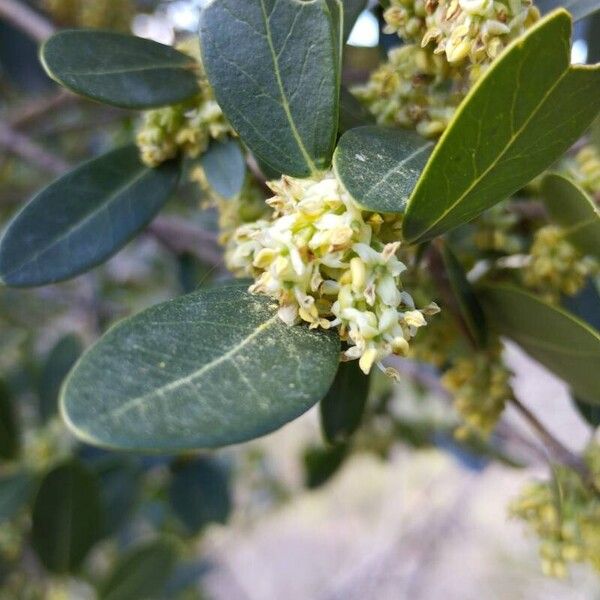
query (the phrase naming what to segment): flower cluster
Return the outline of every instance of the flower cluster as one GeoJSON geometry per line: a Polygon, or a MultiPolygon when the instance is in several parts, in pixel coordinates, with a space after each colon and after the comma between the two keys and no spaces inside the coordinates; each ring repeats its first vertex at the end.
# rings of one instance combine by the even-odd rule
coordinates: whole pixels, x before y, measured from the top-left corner
{"type": "Polygon", "coordinates": [[[398,239],[400,224],[396,216],[361,211],[332,173],[311,179],[298,179],[285,176],[268,184],[276,195],[267,201],[273,212],[272,216],[241,227],[235,232],[232,248],[227,257],[228,267],[238,274],[253,276],[256,281],[250,288],[252,292],[266,294],[279,300],[279,317],[289,326],[303,320],[312,327],[339,328],[341,337],[349,346],[343,355],[346,360],[358,359],[362,372],[369,373],[373,365],[391,354],[405,355],[409,348],[409,341],[426,322],[425,317],[440,311],[434,303],[423,310],[417,310],[410,294],[403,290],[400,276],[407,267],[397,258],[400,242],[387,240],[398,239]]]}
{"type": "MultiPolygon", "coordinates": [[[[585,484],[578,473],[565,466],[554,466],[554,481],[532,483],[523,490],[519,498],[512,503],[510,510],[512,515],[524,521],[541,539],[539,550],[544,574],[564,579],[568,574],[567,563],[588,561],[596,570],[600,571],[600,494],[585,484]]],[[[587,452],[587,462],[593,474],[600,480],[600,471],[590,456],[600,456],[600,446],[593,444],[587,452]]]]}
{"type": "Polygon", "coordinates": [[[357,96],[377,118],[378,122],[416,128],[423,136],[434,137],[442,133],[451,119],[456,107],[464,97],[472,84],[511,41],[519,36],[539,18],[539,13],[529,0],[516,0],[506,3],[490,0],[392,0],[384,14],[387,33],[396,33],[408,44],[390,52],[387,62],[373,73],[368,83],[354,90],[357,96]]]}
{"type": "Polygon", "coordinates": [[[496,344],[490,351],[473,352],[458,358],[443,375],[442,382],[454,397],[454,406],[466,424],[455,432],[456,436],[460,438],[468,436],[474,431],[486,437],[492,432],[508,401],[514,396],[510,383],[511,373],[502,361],[500,344],[496,344]]]}
{"type": "Polygon", "coordinates": [[[48,12],[54,20],[64,26],[72,26],[88,28],[105,29],[120,31],[129,31],[135,11],[133,3],[127,0],[41,0],[41,7],[48,12]]]}
{"type": "Polygon", "coordinates": [[[235,135],[233,130],[215,99],[213,91],[208,82],[201,63],[198,41],[186,41],[176,47],[194,58],[198,63],[199,92],[195,98],[179,104],[148,111],[144,114],[144,120],[137,136],[137,141],[143,162],[149,166],[155,167],[181,153],[191,158],[196,158],[206,150],[211,139],[221,139],[229,135],[235,135]]]}
{"type": "Polygon", "coordinates": [[[406,41],[432,48],[434,54],[443,55],[449,64],[468,63],[472,66],[471,75],[474,80],[481,72],[481,68],[494,60],[509,42],[519,36],[528,27],[539,19],[539,12],[532,4],[531,0],[516,0],[506,3],[490,0],[392,0],[384,15],[387,24],[386,33],[396,33],[406,41]]]}
{"type": "Polygon", "coordinates": [[[501,202],[483,213],[480,216],[475,222],[475,229],[473,240],[478,250],[485,252],[490,252],[509,255],[519,253],[522,249],[522,243],[520,237],[514,232],[519,220],[517,215],[508,210],[506,202],[501,202]]]}
{"type": "Polygon", "coordinates": [[[552,225],[542,227],[536,231],[530,251],[529,261],[523,271],[523,284],[552,301],[558,300],[561,294],[570,295],[575,295],[584,287],[587,277],[597,272],[598,268],[597,262],[592,257],[584,257],[565,237],[562,228],[552,225]]]}
{"type": "Polygon", "coordinates": [[[569,160],[566,166],[567,174],[571,176],[578,185],[582,187],[585,191],[594,196],[600,195],[600,150],[596,147],[592,145],[585,145],[576,155],[573,160],[569,160]]]}

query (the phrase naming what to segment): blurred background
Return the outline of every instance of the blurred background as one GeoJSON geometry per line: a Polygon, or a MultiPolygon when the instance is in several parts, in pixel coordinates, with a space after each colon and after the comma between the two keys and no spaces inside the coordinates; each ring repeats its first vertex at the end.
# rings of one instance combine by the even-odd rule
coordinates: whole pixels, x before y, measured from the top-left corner
{"type": "MultiPolygon", "coordinates": [[[[519,415],[508,410],[493,446],[467,448],[456,444],[451,433],[456,421],[449,402],[431,372],[406,364],[413,377],[392,388],[380,379],[374,380],[364,425],[349,452],[325,447],[316,410],[263,440],[207,455],[144,458],[101,451],[76,443],[56,416],[56,401],[61,381],[82,350],[118,319],[224,277],[213,211],[202,209],[201,191],[192,183],[171,200],[167,212],[107,264],[70,282],[23,292],[0,287],[0,598],[213,598],[218,600],[453,599],[589,600],[600,597],[600,580],[586,567],[576,567],[568,581],[556,581],[540,575],[536,541],[507,516],[507,506],[527,479],[547,476],[546,454],[519,415]],[[66,498],[79,508],[75,521],[89,539],[65,559],[49,541],[52,527],[64,533],[67,519],[66,498]]],[[[0,0],[0,227],[37,190],[82,160],[132,140],[139,114],[95,104],[61,90],[44,73],[37,60],[38,44],[59,27],[94,27],[116,29],[169,44],[196,32],[201,1],[138,0],[0,0]]],[[[579,450],[589,441],[590,431],[574,408],[563,384],[510,345],[507,353],[515,374],[515,392],[566,446],[579,450]]],[[[362,82],[398,37],[382,35],[379,11],[372,7],[358,20],[345,56],[345,82],[362,82]]],[[[599,15],[576,25],[573,62],[600,60],[599,15]]]]}

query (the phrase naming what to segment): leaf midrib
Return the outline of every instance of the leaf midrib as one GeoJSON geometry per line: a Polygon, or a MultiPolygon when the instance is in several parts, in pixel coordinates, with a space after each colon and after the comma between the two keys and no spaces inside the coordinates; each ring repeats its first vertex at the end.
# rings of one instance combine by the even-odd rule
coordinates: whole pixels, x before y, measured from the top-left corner
{"type": "Polygon", "coordinates": [[[523,124],[511,137],[503,152],[499,154],[496,158],[468,187],[435,221],[431,223],[429,227],[420,234],[417,238],[422,238],[438,224],[464,200],[472,191],[499,163],[509,151],[535,116],[536,116],[546,102],[549,96],[569,72],[570,68],[567,68],[544,95],[535,108],[523,124]]]}
{"type": "MultiPolygon", "coordinates": [[[[281,100],[281,105],[289,122],[292,134],[301,153],[309,169],[314,173],[318,172],[317,168],[306,148],[298,130],[290,108],[283,84],[279,67],[279,60],[275,51],[270,26],[269,19],[264,2],[264,0],[260,0],[262,14],[265,27],[266,37],[271,55],[275,74],[281,100]]],[[[300,11],[304,7],[299,7],[300,11]]]]}
{"type": "Polygon", "coordinates": [[[140,181],[149,173],[147,167],[141,166],[134,178],[118,188],[110,195],[102,205],[87,213],[68,229],[50,243],[22,262],[11,270],[4,274],[5,279],[9,277],[38,260],[43,255],[55,247],[76,231],[78,231],[85,227],[93,218],[106,210],[120,195],[124,193],[140,181]]]}
{"type": "Polygon", "coordinates": [[[154,396],[164,396],[165,393],[174,391],[179,388],[192,383],[214,368],[223,363],[229,361],[242,349],[250,343],[273,324],[278,321],[279,317],[276,313],[275,315],[257,327],[235,346],[223,354],[202,366],[199,370],[140,396],[131,399],[121,405],[118,409],[106,414],[104,420],[110,420],[121,417],[128,412],[143,404],[150,398],[154,396]]]}

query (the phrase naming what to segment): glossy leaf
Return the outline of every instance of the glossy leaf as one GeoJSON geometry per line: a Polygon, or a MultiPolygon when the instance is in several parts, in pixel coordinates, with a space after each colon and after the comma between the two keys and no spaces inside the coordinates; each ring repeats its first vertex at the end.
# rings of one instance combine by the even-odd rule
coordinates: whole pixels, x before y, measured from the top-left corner
{"type": "Polygon", "coordinates": [[[40,417],[42,422],[46,422],[58,413],[58,396],[63,381],[83,351],[83,347],[80,338],[72,333],[60,339],[50,351],[43,366],[38,384],[39,406],[40,417]]]}
{"type": "Polygon", "coordinates": [[[172,545],[165,541],[159,540],[136,547],[120,559],[107,579],[100,587],[98,593],[99,600],[143,600],[160,596],[176,564],[176,554],[172,545]]]}
{"type": "Polygon", "coordinates": [[[366,126],[347,131],[340,139],[334,158],[334,167],[338,176],[349,193],[360,206],[368,210],[392,213],[402,213],[425,165],[433,147],[433,143],[408,130],[386,128],[377,126],[366,126]]]}
{"type": "Polygon", "coordinates": [[[487,327],[483,310],[467,277],[462,266],[448,244],[444,243],[442,246],[441,254],[453,299],[454,299],[461,318],[475,344],[480,347],[485,347],[487,343],[487,327]]]}
{"type": "Polygon", "coordinates": [[[338,132],[342,134],[351,129],[367,125],[374,124],[374,118],[371,114],[347,88],[342,86],[340,93],[340,102],[339,123],[338,132]]]}
{"type": "Polygon", "coordinates": [[[558,159],[584,132],[600,110],[600,104],[589,100],[600,96],[600,71],[598,66],[570,66],[571,19],[563,9],[543,18],[523,36],[514,42],[477,82],[459,108],[452,122],[438,143],[409,201],[404,221],[404,234],[407,241],[416,242],[430,239],[475,218],[478,214],[514,193],[558,159]]]}
{"type": "Polygon", "coordinates": [[[600,0],[537,0],[536,5],[542,14],[545,14],[561,7],[569,11],[573,17],[574,22],[591,15],[600,9],[600,0]]]}
{"type": "Polygon", "coordinates": [[[99,539],[102,529],[102,510],[100,502],[100,494],[97,480],[90,471],[78,462],[74,461],[56,468],[47,475],[42,482],[35,500],[32,516],[32,541],[35,551],[46,568],[53,572],[62,574],[76,572],[92,547],[99,539]]]}
{"type": "Polygon", "coordinates": [[[215,192],[224,198],[235,198],[242,189],[246,173],[246,165],[244,156],[238,142],[234,140],[221,141],[213,141],[207,151],[202,157],[200,161],[208,182],[215,192]]]}
{"type": "Polygon", "coordinates": [[[41,50],[41,60],[50,77],[73,92],[98,101],[123,108],[146,109],[178,103],[193,97],[198,91],[196,69],[198,65],[194,59],[170,47],[151,40],[113,32],[81,29],[58,32],[44,43],[41,50]]]}
{"type": "Polygon", "coordinates": [[[24,471],[20,471],[12,474],[0,476],[0,525],[16,516],[29,500],[32,491],[33,483],[32,477],[24,471]]]}
{"type": "Polygon", "coordinates": [[[136,146],[127,146],[85,163],[38,193],[14,218],[0,241],[0,282],[13,287],[39,286],[64,280],[80,274],[103,262],[124,246],[129,240],[149,223],[170,197],[178,181],[180,169],[178,162],[169,162],[156,169],[147,168],[141,163],[136,146]]]}
{"type": "Polygon", "coordinates": [[[363,374],[356,361],[341,363],[333,384],[325,397],[320,404],[321,425],[324,437],[331,443],[345,442],[359,427],[364,413],[369,391],[369,377],[363,374]]]}
{"type": "Polygon", "coordinates": [[[295,0],[213,0],[202,10],[200,30],[203,63],[220,106],[244,142],[258,159],[267,164],[275,171],[302,178],[329,166],[335,143],[338,123],[338,105],[340,70],[340,0],[312,0],[306,3],[295,0]]]}
{"type": "Polygon", "coordinates": [[[580,400],[592,403],[600,404],[600,333],[573,315],[563,309],[547,303],[535,296],[518,288],[507,285],[491,285],[483,287],[479,295],[490,323],[498,332],[514,340],[529,354],[570,385],[574,393],[580,400]]]}
{"type": "Polygon", "coordinates": [[[249,440],[273,431],[306,411],[326,394],[337,371],[339,356],[339,339],[334,333],[312,330],[303,326],[289,327],[282,323],[271,299],[246,292],[247,283],[237,282],[197,292],[154,307],[117,325],[83,356],[63,388],[62,409],[67,422],[79,437],[91,444],[116,448],[165,452],[202,447],[217,447],[249,440]]]}
{"type": "Polygon", "coordinates": [[[186,527],[190,533],[195,534],[210,523],[226,523],[231,511],[231,499],[227,474],[223,466],[212,460],[205,458],[200,458],[180,468],[177,468],[171,482],[169,493],[170,501],[174,512],[186,527]]]}
{"type": "Polygon", "coordinates": [[[7,385],[0,379],[0,460],[14,460],[18,455],[20,447],[19,428],[17,422],[13,400],[11,392],[7,385]]]}
{"type": "Polygon", "coordinates": [[[561,226],[565,231],[567,239],[584,254],[593,256],[600,260],[600,211],[587,193],[572,181],[561,175],[553,173],[544,177],[541,190],[544,201],[552,221],[561,226]]]}

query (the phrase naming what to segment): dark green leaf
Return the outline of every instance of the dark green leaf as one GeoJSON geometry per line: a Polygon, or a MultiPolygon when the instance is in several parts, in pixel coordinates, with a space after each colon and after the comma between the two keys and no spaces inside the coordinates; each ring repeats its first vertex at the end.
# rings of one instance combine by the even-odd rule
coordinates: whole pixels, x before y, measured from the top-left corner
{"type": "Polygon", "coordinates": [[[179,162],[169,162],[156,169],[147,168],[141,163],[136,146],[127,146],[88,162],[56,181],[36,195],[13,219],[0,242],[0,281],[10,286],[21,287],[42,285],[68,279],[86,271],[108,259],[149,223],[170,197],[178,181],[180,169],[179,162]]]}
{"type": "Polygon", "coordinates": [[[200,161],[208,182],[217,194],[225,198],[235,198],[242,189],[246,173],[245,159],[238,142],[234,140],[221,141],[212,141],[209,148],[200,161]]]}
{"type": "Polygon", "coordinates": [[[33,481],[31,476],[24,471],[20,471],[13,474],[0,476],[0,524],[11,519],[23,508],[30,498],[33,486],[33,481]]]}
{"type": "Polygon", "coordinates": [[[490,324],[500,333],[509,337],[519,344],[525,351],[569,384],[580,400],[598,404],[600,400],[600,333],[563,309],[547,303],[535,296],[518,288],[507,285],[489,285],[482,288],[479,296],[490,324]]]}
{"type": "Polygon", "coordinates": [[[600,0],[539,0],[535,3],[543,15],[560,7],[567,9],[572,15],[575,22],[586,17],[592,14],[600,9],[600,0]]]}
{"type": "Polygon", "coordinates": [[[334,158],[334,166],[338,176],[349,193],[360,206],[368,210],[392,213],[402,213],[433,147],[433,143],[408,130],[392,129],[376,126],[366,126],[347,131],[340,139],[334,158]]]}
{"type": "Polygon", "coordinates": [[[552,173],[545,176],[542,182],[542,195],[552,221],[564,228],[567,239],[584,254],[592,256],[600,260],[600,212],[591,198],[577,185],[569,179],[561,175],[552,173]]]}
{"type": "Polygon", "coordinates": [[[39,411],[42,422],[46,422],[58,413],[58,396],[63,381],[83,351],[83,347],[81,341],[77,335],[69,334],[60,339],[50,351],[43,366],[38,384],[39,392],[39,411]]]}
{"type": "Polygon", "coordinates": [[[299,416],[322,398],[330,387],[338,367],[340,340],[334,333],[310,330],[303,326],[289,327],[280,322],[272,299],[246,293],[247,283],[238,282],[197,292],[154,307],[113,327],[80,361],[63,387],[62,408],[67,422],[80,438],[92,444],[117,448],[165,452],[202,447],[216,447],[245,441],[268,433],[299,416]]]}
{"type": "Polygon", "coordinates": [[[314,447],[308,448],[304,454],[305,480],[306,485],[309,489],[313,489],[322,486],[336,474],[344,462],[348,454],[346,445],[337,445],[328,448],[314,447]]]}
{"type": "Polygon", "coordinates": [[[203,62],[219,103],[225,114],[250,150],[275,171],[300,177],[328,168],[334,148],[338,123],[338,104],[340,69],[340,22],[333,18],[330,5],[339,16],[340,0],[315,0],[308,2],[289,0],[212,0],[201,13],[200,33],[203,62]]]}
{"type": "Polygon", "coordinates": [[[404,221],[404,233],[407,240],[413,242],[430,239],[466,222],[518,190],[559,158],[583,133],[600,110],[600,104],[589,100],[600,96],[600,69],[596,66],[570,66],[570,45],[571,21],[567,12],[560,10],[541,20],[508,48],[475,85],[459,108],[453,120],[436,147],[409,201],[404,221]]]}
{"type": "Polygon", "coordinates": [[[98,596],[100,600],[143,600],[158,597],[166,584],[176,564],[176,552],[170,543],[159,540],[137,547],[120,559],[107,579],[99,588],[98,596]]]}
{"type": "Polygon", "coordinates": [[[600,427],[600,405],[594,405],[582,402],[574,398],[573,400],[576,407],[578,411],[585,420],[594,428],[600,427]]]}
{"type": "Polygon", "coordinates": [[[79,29],[59,32],[44,43],[41,50],[41,60],[48,74],[60,84],[76,93],[104,103],[125,108],[146,109],[178,103],[193,97],[198,91],[196,69],[198,65],[194,59],[170,47],[150,40],[114,32],[79,29]]]}
{"type": "Polygon", "coordinates": [[[375,121],[371,114],[346,87],[342,86],[340,93],[340,107],[338,132],[343,133],[351,129],[371,124],[375,121]]]}
{"type": "Polygon", "coordinates": [[[169,494],[171,504],[175,513],[186,527],[191,534],[196,534],[204,527],[211,523],[226,523],[231,511],[231,500],[227,474],[223,466],[212,460],[205,458],[200,458],[181,468],[177,469],[171,483],[169,494]]]}
{"type": "Polygon", "coordinates": [[[15,413],[12,394],[7,385],[0,379],[0,459],[9,460],[15,459],[18,455],[20,447],[19,429],[15,413]]]}
{"type": "Polygon", "coordinates": [[[341,363],[333,384],[325,397],[320,403],[321,425],[324,436],[331,443],[345,442],[359,427],[362,419],[368,396],[369,388],[369,377],[363,374],[356,361],[341,363]]]}
{"type": "Polygon", "coordinates": [[[462,266],[455,255],[452,251],[447,243],[442,245],[442,256],[451,291],[454,298],[462,320],[469,332],[472,339],[478,347],[485,347],[487,343],[487,330],[484,312],[478,300],[472,287],[467,278],[462,266]]]}
{"type": "Polygon", "coordinates": [[[43,480],[35,500],[32,517],[32,544],[40,559],[47,569],[60,574],[76,572],[79,568],[91,548],[99,539],[102,529],[102,511],[97,479],[90,471],[78,462],[74,461],[54,469],[43,480]]]}

